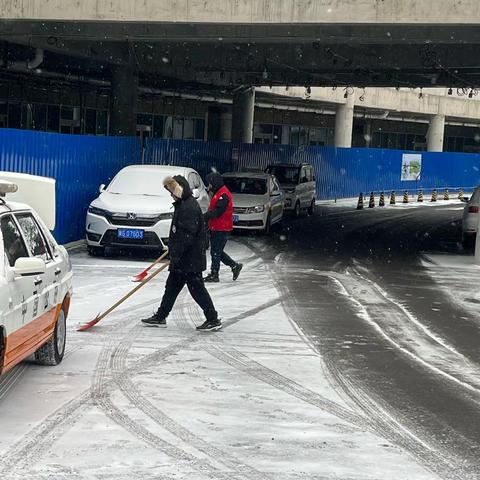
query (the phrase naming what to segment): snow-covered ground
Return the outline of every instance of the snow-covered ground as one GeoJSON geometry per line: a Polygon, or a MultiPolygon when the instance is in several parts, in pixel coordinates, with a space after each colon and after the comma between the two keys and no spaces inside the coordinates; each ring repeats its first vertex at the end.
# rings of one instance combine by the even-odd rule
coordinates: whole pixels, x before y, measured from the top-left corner
{"type": "Polygon", "coordinates": [[[5,479],[285,479],[409,479],[422,480],[438,478],[416,464],[408,454],[371,431],[368,419],[349,401],[342,398],[326,376],[322,359],[286,314],[270,268],[241,243],[231,242],[227,251],[246,266],[235,284],[225,271],[221,283],[209,287],[225,326],[221,332],[203,334],[195,332],[195,325],[203,321],[201,312],[185,290],[181,293],[166,330],[141,327],[138,320],[154,311],[162,293],[166,273],[161,275],[89,332],[79,333],[75,328],[112,304],[132,286],[128,278],[147,266],[145,262],[122,259],[90,259],[83,251],[72,254],[75,277],[75,294],[69,319],[67,355],[60,367],[45,368],[26,362],[0,381],[0,478],[5,479]]]}

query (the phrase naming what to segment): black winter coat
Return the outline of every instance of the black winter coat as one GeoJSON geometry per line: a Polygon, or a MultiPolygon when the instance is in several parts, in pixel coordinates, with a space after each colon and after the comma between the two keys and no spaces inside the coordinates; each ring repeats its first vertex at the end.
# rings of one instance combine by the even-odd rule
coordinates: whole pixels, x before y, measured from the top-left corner
{"type": "Polygon", "coordinates": [[[201,209],[196,199],[192,197],[192,192],[188,183],[184,177],[175,175],[174,179],[183,187],[183,192],[182,199],[174,202],[174,213],[171,226],[169,238],[170,262],[170,270],[175,271],[180,271],[184,273],[199,273],[206,270],[206,227],[201,209]]]}

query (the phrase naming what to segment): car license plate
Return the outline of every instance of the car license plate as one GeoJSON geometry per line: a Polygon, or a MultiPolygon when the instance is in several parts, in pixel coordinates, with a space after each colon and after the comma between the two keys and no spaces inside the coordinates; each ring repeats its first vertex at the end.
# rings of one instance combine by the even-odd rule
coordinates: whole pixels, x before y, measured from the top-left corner
{"type": "Polygon", "coordinates": [[[118,229],[117,232],[117,237],[123,239],[143,239],[144,237],[144,230],[134,229],[118,229]]]}
{"type": "Polygon", "coordinates": [[[235,223],[239,222],[239,215],[234,214],[233,217],[233,222],[235,223]]]}

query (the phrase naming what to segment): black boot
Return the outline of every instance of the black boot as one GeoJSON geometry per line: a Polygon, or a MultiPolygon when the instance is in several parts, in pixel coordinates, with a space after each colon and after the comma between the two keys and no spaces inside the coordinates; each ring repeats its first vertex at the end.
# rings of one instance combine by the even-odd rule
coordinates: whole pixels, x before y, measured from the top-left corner
{"type": "Polygon", "coordinates": [[[207,320],[201,325],[196,327],[196,330],[201,331],[216,331],[221,329],[222,328],[222,324],[220,320],[216,319],[217,320],[207,320]]]}
{"type": "Polygon", "coordinates": [[[145,319],[142,319],[141,322],[146,326],[159,327],[163,328],[167,327],[166,320],[165,318],[162,318],[155,314],[150,317],[145,319]]]}
{"type": "Polygon", "coordinates": [[[218,283],[219,281],[219,276],[218,272],[212,272],[204,278],[204,282],[209,283],[218,283]]]}
{"type": "Polygon", "coordinates": [[[232,268],[233,277],[233,281],[236,281],[239,276],[241,271],[243,267],[243,264],[239,263],[235,263],[237,264],[233,267],[232,268]]]}

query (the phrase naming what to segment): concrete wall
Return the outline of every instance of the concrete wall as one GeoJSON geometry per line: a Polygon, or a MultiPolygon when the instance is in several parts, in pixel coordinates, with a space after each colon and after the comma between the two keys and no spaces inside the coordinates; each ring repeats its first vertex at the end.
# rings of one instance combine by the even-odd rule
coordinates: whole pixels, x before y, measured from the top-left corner
{"type": "MultiPolygon", "coordinates": [[[[422,89],[422,98],[419,98],[420,89],[402,89],[398,91],[394,88],[370,88],[362,89],[355,86],[355,107],[388,112],[393,115],[408,114],[426,118],[440,113],[446,115],[449,119],[476,123],[480,123],[480,95],[470,98],[466,96],[458,97],[454,88],[452,96],[447,94],[448,89],[442,88],[422,89]],[[363,95],[363,101],[359,98],[363,95]]],[[[345,91],[343,86],[334,90],[330,88],[312,88],[310,98],[312,105],[317,102],[327,105],[345,104],[348,100],[344,98],[345,91]]],[[[287,89],[283,87],[275,87],[271,89],[267,87],[263,87],[256,90],[286,97],[295,97],[299,99],[306,99],[304,87],[291,87],[287,89]]]]}
{"type": "Polygon", "coordinates": [[[480,2],[476,0],[104,0],[100,2],[96,0],[2,0],[0,4],[0,18],[22,19],[133,21],[166,22],[206,22],[229,23],[371,23],[424,23],[465,24],[480,23],[480,2]]]}

